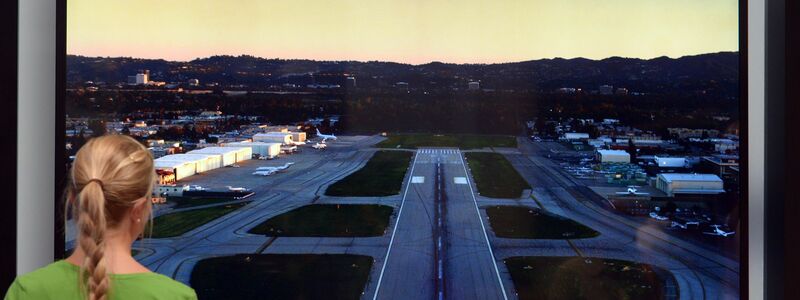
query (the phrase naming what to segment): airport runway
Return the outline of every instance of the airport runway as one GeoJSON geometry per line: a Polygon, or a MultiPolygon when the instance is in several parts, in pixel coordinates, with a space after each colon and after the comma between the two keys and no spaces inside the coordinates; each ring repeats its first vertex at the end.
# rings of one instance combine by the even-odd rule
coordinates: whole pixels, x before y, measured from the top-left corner
{"type": "Polygon", "coordinates": [[[245,253],[340,253],[368,255],[375,259],[362,299],[438,299],[440,291],[444,299],[517,299],[513,284],[502,260],[514,256],[578,256],[621,259],[651,264],[672,271],[682,299],[736,299],[738,292],[738,263],[672,236],[656,227],[634,221],[604,210],[591,201],[581,202],[573,196],[576,183],[545,155],[549,152],[547,145],[538,145],[521,137],[518,150],[504,149],[503,153],[533,188],[520,199],[491,199],[478,195],[462,152],[456,149],[430,148],[417,150],[399,195],[384,197],[328,197],[323,195],[327,186],[362,167],[376,150],[370,147],[381,137],[342,138],[323,151],[311,150],[275,161],[253,161],[238,168],[225,168],[190,178],[187,183],[212,187],[241,186],[252,188],[256,193],[247,206],[193,230],[180,237],[139,241],[135,246],[143,251],[136,257],[153,270],[187,283],[194,264],[204,258],[245,253]],[[310,203],[378,203],[396,208],[384,236],[364,238],[323,238],[281,237],[273,239],[246,231],[267,219],[310,203]],[[484,208],[493,205],[521,205],[537,207],[571,218],[600,232],[600,237],[578,240],[534,240],[497,238],[491,231],[484,208]],[[282,164],[288,161],[298,162],[285,173],[264,177],[248,175],[257,166],[282,164]]]}

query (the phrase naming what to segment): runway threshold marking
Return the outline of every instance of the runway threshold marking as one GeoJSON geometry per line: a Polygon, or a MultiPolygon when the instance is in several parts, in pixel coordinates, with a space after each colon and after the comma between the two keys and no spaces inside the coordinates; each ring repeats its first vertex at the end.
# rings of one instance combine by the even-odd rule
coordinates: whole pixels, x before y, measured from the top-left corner
{"type": "Polygon", "coordinates": [[[503,299],[508,300],[508,297],[498,269],[495,256],[491,247],[483,220],[481,216],[480,212],[475,195],[474,191],[471,184],[469,184],[469,175],[463,157],[459,150],[459,157],[466,176],[467,182],[477,215],[480,222],[483,233],[487,247],[491,257],[491,260],[495,270],[498,282],[500,285],[503,297],[503,299]]]}
{"type": "Polygon", "coordinates": [[[420,153],[416,152],[414,158],[411,168],[409,176],[409,181],[406,186],[401,202],[396,223],[395,223],[390,241],[383,263],[380,274],[378,280],[375,293],[374,292],[373,300],[377,299],[385,270],[391,251],[396,231],[400,222],[406,197],[408,193],[408,190],[411,185],[411,181],[413,180],[413,173],[419,154],[420,153]]]}

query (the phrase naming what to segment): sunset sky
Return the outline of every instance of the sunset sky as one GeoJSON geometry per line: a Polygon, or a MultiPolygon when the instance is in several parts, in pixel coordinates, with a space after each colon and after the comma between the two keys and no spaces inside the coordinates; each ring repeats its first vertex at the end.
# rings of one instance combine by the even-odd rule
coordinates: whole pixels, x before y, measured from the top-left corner
{"type": "Polygon", "coordinates": [[[672,57],[722,51],[738,51],[738,0],[497,0],[493,1],[473,0],[332,1],[202,0],[69,0],[68,5],[67,50],[69,54],[93,56],[129,56],[183,61],[220,54],[236,55],[245,54],[268,58],[293,58],[327,60],[379,60],[418,64],[433,61],[460,63],[494,63],[558,57],[582,57],[598,59],[614,56],[649,58],[665,55],[672,57]]]}

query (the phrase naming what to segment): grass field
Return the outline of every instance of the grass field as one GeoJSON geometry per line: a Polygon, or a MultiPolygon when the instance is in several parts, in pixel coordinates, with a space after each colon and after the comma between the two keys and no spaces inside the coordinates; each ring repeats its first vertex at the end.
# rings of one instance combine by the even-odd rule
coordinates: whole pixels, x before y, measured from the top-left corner
{"type": "Polygon", "coordinates": [[[189,231],[237,209],[247,204],[248,202],[234,204],[217,206],[168,214],[157,217],[153,220],[152,238],[162,238],[179,236],[189,231]]]}
{"type": "Polygon", "coordinates": [[[539,209],[533,208],[514,206],[493,206],[486,209],[487,214],[490,220],[490,224],[497,237],[508,238],[539,239],[573,239],[588,238],[598,236],[599,233],[575,221],[556,215],[544,212],[539,209]]]}
{"type": "Polygon", "coordinates": [[[530,188],[529,184],[525,181],[507,159],[502,155],[497,153],[469,152],[465,154],[479,193],[483,196],[493,198],[519,198],[523,190],[530,188]]]}
{"type": "Polygon", "coordinates": [[[366,196],[386,196],[399,194],[405,174],[409,166],[412,155],[412,153],[405,151],[377,151],[364,167],[333,184],[328,187],[325,194],[329,196],[349,196],[353,197],[366,196]]]}
{"type": "Polygon", "coordinates": [[[241,254],[233,256],[210,258],[199,261],[192,271],[190,283],[195,290],[199,299],[359,299],[365,288],[373,261],[371,256],[340,254],[336,255],[292,254],[252,254],[241,254]]]}
{"type": "Polygon", "coordinates": [[[516,138],[512,136],[490,135],[444,135],[422,134],[399,134],[397,135],[389,135],[387,139],[377,144],[376,147],[383,148],[400,148],[413,149],[421,147],[456,147],[462,149],[475,149],[493,147],[517,147],[516,138]]]}
{"type": "Polygon", "coordinates": [[[260,224],[249,231],[251,233],[275,236],[310,237],[359,237],[382,236],[389,222],[389,218],[393,211],[393,207],[382,205],[352,205],[318,204],[304,206],[272,218],[260,224]]]}
{"type": "Polygon", "coordinates": [[[582,257],[513,257],[504,260],[520,299],[664,299],[664,278],[659,277],[652,266],[625,261],[606,259],[591,258],[591,263],[586,263],[582,257]]]}

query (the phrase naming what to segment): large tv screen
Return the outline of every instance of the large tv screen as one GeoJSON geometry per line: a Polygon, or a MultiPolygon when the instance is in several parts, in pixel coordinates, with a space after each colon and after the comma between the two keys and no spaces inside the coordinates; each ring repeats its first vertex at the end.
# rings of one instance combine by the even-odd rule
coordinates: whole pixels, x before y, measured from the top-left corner
{"type": "MultiPolygon", "coordinates": [[[[744,32],[740,1],[602,1],[580,0],[496,1],[123,1],[71,0],[67,2],[65,72],[62,96],[64,154],[58,157],[68,168],[80,147],[96,136],[126,134],[146,145],[154,157],[158,183],[152,195],[153,219],[148,235],[134,243],[132,256],[150,269],[193,287],[201,299],[739,299],[746,262],[746,151],[744,32]]],[[[67,218],[64,254],[77,247],[74,219],[67,218]]]]}

